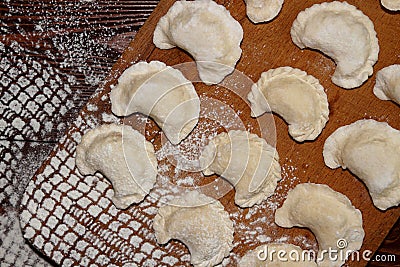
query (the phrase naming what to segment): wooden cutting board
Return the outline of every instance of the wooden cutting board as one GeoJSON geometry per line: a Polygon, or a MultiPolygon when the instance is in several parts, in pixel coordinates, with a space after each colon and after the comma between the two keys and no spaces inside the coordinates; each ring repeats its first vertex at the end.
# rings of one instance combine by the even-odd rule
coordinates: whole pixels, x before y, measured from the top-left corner
{"type": "MultiPolygon", "coordinates": [[[[120,121],[111,114],[109,97],[110,87],[122,72],[134,62],[160,60],[171,66],[194,60],[181,49],[159,50],[152,43],[153,32],[156,24],[174,2],[173,0],[162,0],[113,68],[103,87],[93,96],[60,142],[29,183],[23,199],[21,222],[25,237],[40,251],[57,263],[66,266],[74,265],[95,266],[121,266],[132,261],[139,266],[190,266],[188,250],[180,243],[174,240],[164,247],[156,244],[152,228],[152,220],[164,197],[162,187],[168,179],[172,183],[194,188],[218,180],[222,188],[228,188],[226,184],[215,176],[204,178],[198,173],[178,172],[171,165],[172,152],[165,146],[160,130],[154,123],[140,115],[132,115],[124,122],[136,128],[145,126],[146,139],[153,142],[158,153],[159,165],[165,167],[154,192],[139,205],[134,205],[124,211],[116,209],[111,203],[112,187],[102,175],[82,177],[76,169],[74,159],[76,146],[84,132],[100,124],[120,121]]],[[[313,233],[306,229],[282,229],[273,224],[274,210],[282,204],[288,191],[298,183],[309,182],[326,184],[349,197],[355,207],[362,211],[365,233],[364,245],[361,249],[375,251],[400,215],[400,208],[393,208],[385,212],[380,211],[374,207],[365,185],[348,171],[328,169],[324,164],[322,153],[324,141],[337,128],[363,118],[371,118],[389,123],[393,127],[400,130],[399,107],[392,102],[379,100],[372,93],[375,75],[360,87],[353,90],[344,90],[334,85],[330,80],[335,68],[333,61],[317,51],[301,50],[292,43],[290,36],[290,28],[298,13],[306,8],[323,1],[304,1],[286,0],[279,16],[273,22],[255,25],[246,18],[244,1],[217,1],[225,6],[245,30],[242,44],[243,54],[236,68],[256,82],[263,71],[283,66],[290,66],[302,69],[319,79],[327,92],[330,108],[330,119],[321,135],[314,142],[296,143],[288,134],[288,128],[282,119],[274,115],[276,130],[276,145],[280,158],[283,179],[272,197],[260,205],[247,209],[241,209],[234,205],[234,191],[230,191],[220,199],[235,225],[235,238],[233,251],[228,259],[224,261],[224,266],[236,266],[239,259],[249,250],[261,244],[278,241],[300,245],[304,249],[318,249],[313,233]]],[[[358,7],[373,21],[380,45],[379,59],[374,68],[375,72],[383,67],[400,62],[400,48],[398,37],[400,26],[400,15],[383,9],[377,0],[372,1],[352,0],[348,3],[358,7]]],[[[233,109],[248,130],[260,135],[263,130],[258,127],[255,120],[250,118],[248,103],[233,92],[220,86],[207,86],[201,83],[195,83],[196,90],[201,97],[217,100],[233,109]]],[[[207,131],[221,132],[224,125],[215,125],[202,118],[193,134],[198,136],[207,131]]],[[[365,266],[365,261],[349,262],[349,266],[365,266]]],[[[250,83],[243,83],[243,90],[249,90],[250,83]]],[[[198,153],[198,147],[192,151],[198,153]]]]}

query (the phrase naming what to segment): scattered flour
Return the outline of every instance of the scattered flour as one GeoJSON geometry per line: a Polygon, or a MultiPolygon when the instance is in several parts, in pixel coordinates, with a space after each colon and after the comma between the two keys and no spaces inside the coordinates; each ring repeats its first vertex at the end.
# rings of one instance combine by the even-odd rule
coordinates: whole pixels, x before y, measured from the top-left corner
{"type": "Polygon", "coordinates": [[[22,235],[19,222],[18,214],[16,211],[8,210],[0,216],[0,262],[2,267],[10,266],[39,266],[48,267],[52,266],[35,253],[25,241],[22,235]]]}
{"type": "MultiPolygon", "coordinates": [[[[43,218],[29,220],[29,215],[23,216],[33,228],[27,228],[26,236],[34,235],[35,229],[56,228],[50,234],[50,239],[45,239],[40,235],[34,239],[34,245],[44,249],[47,255],[54,253],[53,257],[59,263],[66,254],[72,256],[63,263],[84,262],[79,253],[70,252],[75,248],[86,251],[89,258],[95,258],[98,265],[109,265],[110,259],[133,258],[135,261],[124,266],[158,266],[160,261],[166,265],[173,266],[179,262],[188,263],[189,255],[183,245],[170,244],[164,247],[154,246],[154,234],[147,229],[151,222],[150,217],[155,215],[159,204],[172,198],[173,194],[180,193],[179,187],[196,187],[196,180],[204,178],[200,173],[197,177],[194,173],[199,167],[198,158],[202,148],[217,133],[216,129],[221,126],[227,129],[244,129],[249,127],[242,124],[239,116],[243,111],[236,111],[230,106],[215,100],[207,100],[202,112],[202,116],[212,121],[205,125],[199,124],[196,130],[180,146],[173,146],[166,141],[157,153],[157,159],[164,163],[159,166],[160,174],[159,178],[160,184],[165,186],[153,193],[156,198],[148,197],[140,206],[141,211],[131,211],[124,213],[114,208],[109,200],[112,196],[110,185],[100,174],[86,179],[71,173],[75,166],[65,163],[73,152],[59,151],[55,160],[51,162],[51,168],[46,169],[41,175],[41,180],[50,180],[46,183],[39,180],[28,191],[40,186],[49,196],[42,202],[43,196],[35,194],[35,200],[28,211],[35,213],[39,210],[38,203],[43,203],[43,208],[54,212],[50,217],[43,211],[43,218]],[[61,205],[56,207],[54,200],[66,194],[61,205]],[[59,181],[60,177],[52,176],[56,168],[66,182],[59,181]],[[66,219],[72,206],[75,218],[66,219]],[[92,242],[77,241],[82,234],[92,242]],[[90,196],[86,188],[89,186],[96,189],[90,196]],[[178,253],[182,257],[168,256],[170,251],[178,253]],[[105,231],[101,224],[111,225],[105,231]],[[103,198],[104,207],[92,203],[100,203],[103,198]],[[172,183],[177,186],[164,188],[172,183]],[[90,225],[90,229],[86,229],[83,225],[90,225]],[[113,251],[115,245],[120,251],[113,251]],[[81,206],[73,206],[76,201],[81,206]],[[59,242],[58,250],[53,250],[59,242]],[[91,236],[91,231],[98,236],[91,236]],[[75,228],[74,232],[65,234],[75,228]],[[107,198],[102,197],[105,191],[107,198]],[[60,240],[58,236],[66,236],[60,240]]],[[[26,105],[32,114],[40,113],[39,119],[28,122],[16,117],[12,122],[13,129],[22,131],[29,125],[32,132],[37,133],[43,130],[39,125],[44,125],[44,133],[55,131],[61,132],[68,125],[63,125],[59,128],[57,122],[46,120],[56,114],[65,115],[68,111],[76,107],[74,99],[70,99],[72,86],[80,82],[73,76],[66,76],[47,66],[42,66],[32,59],[32,67],[20,65],[21,71],[32,69],[43,74],[32,85],[27,77],[19,79],[13,90],[19,91],[23,88],[28,88],[16,98],[10,93],[3,98],[12,103],[12,112],[17,113],[26,105]],[[37,95],[35,101],[29,101],[28,95],[34,95],[42,91],[44,95],[37,95]]],[[[296,168],[287,164],[282,166],[284,181],[291,181],[279,187],[278,192],[268,200],[247,210],[239,209],[231,212],[230,216],[235,223],[235,229],[240,239],[234,243],[235,248],[243,245],[259,242],[290,242],[290,237],[278,237],[270,230],[274,228],[273,213],[285,196],[285,192],[299,180],[292,175],[296,168]]],[[[64,57],[61,68],[77,68],[77,71],[84,74],[85,83],[94,86],[98,86],[104,76],[95,71],[96,67],[86,68],[86,59],[91,56],[89,47],[106,48],[95,43],[86,32],[67,37],[59,35],[50,39],[64,57]]],[[[99,119],[89,114],[98,110],[97,105],[87,105],[88,114],[84,114],[75,123],[82,123],[87,128],[93,128],[103,122],[120,122],[113,114],[103,113],[99,119]]],[[[36,31],[61,30],[57,24],[52,25],[49,21],[43,20],[36,25],[36,31]]],[[[239,256],[231,253],[230,258],[224,259],[222,266],[232,266],[239,256]]],[[[2,77],[0,83],[7,87],[16,71],[9,70],[10,77],[2,77]]],[[[70,142],[66,141],[65,147],[80,141],[81,133],[76,133],[70,142]]],[[[12,62],[2,59],[0,67],[5,72],[10,68],[12,62]]],[[[8,133],[7,122],[2,118],[0,122],[0,131],[8,133]]],[[[77,5],[86,5],[98,1],[92,0],[80,0],[77,5]]],[[[13,49],[17,54],[22,48],[15,44],[13,49]]],[[[14,227],[11,233],[20,236],[23,241],[20,233],[14,227]]],[[[1,103],[0,112],[6,110],[5,104],[1,103]]],[[[307,244],[307,240],[299,238],[302,243],[307,244]]],[[[2,227],[4,218],[0,217],[0,224],[2,227]]],[[[0,186],[6,183],[1,177],[0,186]]],[[[55,57],[48,52],[48,58],[55,57]]],[[[0,44],[0,49],[4,49],[4,44],[0,44]]],[[[215,190],[219,191],[220,187],[214,186],[215,190]]],[[[8,146],[5,140],[1,145],[8,146]]],[[[21,259],[30,253],[26,252],[21,259]]]]}

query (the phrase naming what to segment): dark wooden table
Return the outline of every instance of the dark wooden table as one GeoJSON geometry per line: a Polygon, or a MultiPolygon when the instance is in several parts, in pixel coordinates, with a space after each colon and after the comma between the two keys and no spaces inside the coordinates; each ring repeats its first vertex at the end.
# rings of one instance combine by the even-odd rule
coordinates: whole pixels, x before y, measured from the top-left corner
{"type": "MultiPolygon", "coordinates": [[[[136,32],[148,17],[158,2],[154,0],[146,1],[98,1],[94,0],[68,1],[62,0],[58,1],[42,0],[29,1],[21,0],[14,1],[4,0],[0,3],[0,29],[1,33],[0,48],[0,176],[0,214],[7,223],[0,224],[0,237],[10,237],[14,232],[9,228],[19,210],[20,197],[28,181],[40,164],[60,138],[77,113],[96,89],[128,44],[134,37],[136,32]]],[[[377,255],[397,255],[397,263],[387,263],[371,262],[368,266],[400,266],[400,222],[398,221],[378,250],[377,255]]],[[[23,262],[24,267],[39,262],[27,246],[18,245],[22,252],[15,251],[15,247],[0,241],[0,247],[6,255],[15,254],[14,259],[16,263],[19,255],[29,255],[23,262]]],[[[0,263],[13,264],[12,259],[0,255],[0,263]]]]}

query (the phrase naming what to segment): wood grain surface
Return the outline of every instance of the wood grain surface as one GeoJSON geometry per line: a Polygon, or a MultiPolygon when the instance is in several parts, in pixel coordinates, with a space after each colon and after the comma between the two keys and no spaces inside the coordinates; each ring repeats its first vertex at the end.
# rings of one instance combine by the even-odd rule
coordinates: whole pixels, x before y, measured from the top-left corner
{"type": "MultiPolygon", "coordinates": [[[[216,1],[226,6],[234,18],[240,22],[244,30],[244,38],[242,43],[243,55],[236,68],[256,82],[263,71],[282,66],[290,66],[302,69],[319,79],[326,90],[330,106],[330,119],[326,127],[317,140],[313,142],[297,143],[287,134],[287,126],[280,117],[275,116],[277,139],[277,148],[282,166],[289,166],[293,169],[282,182],[277,194],[282,196],[298,182],[326,183],[334,189],[348,196],[354,205],[362,211],[366,235],[362,249],[376,250],[399,217],[400,211],[397,207],[383,213],[375,208],[364,185],[348,171],[338,170],[331,170],[323,164],[322,149],[325,140],[337,128],[363,118],[373,118],[380,121],[386,121],[393,127],[400,130],[399,107],[390,102],[377,99],[372,92],[375,75],[359,88],[352,90],[345,90],[333,85],[330,79],[335,67],[333,61],[316,51],[298,49],[291,41],[289,32],[292,22],[300,11],[320,1],[291,1],[287,0],[279,16],[270,23],[257,25],[252,24],[245,15],[245,7],[243,1],[216,1]]],[[[174,1],[170,0],[162,0],[113,68],[104,86],[104,91],[89,101],[89,105],[99,105],[101,96],[110,91],[110,85],[115,84],[117,78],[132,62],[158,60],[162,61],[171,66],[185,62],[191,62],[192,58],[181,49],[162,50],[156,49],[152,43],[152,36],[156,23],[174,1]]],[[[388,65],[399,63],[399,48],[397,33],[400,23],[400,16],[383,10],[378,1],[348,1],[369,16],[374,23],[380,45],[380,53],[378,62],[374,68],[375,72],[388,65]]],[[[234,109],[242,112],[240,118],[248,125],[255,122],[249,117],[250,111],[246,104],[236,97],[225,92],[221,93],[215,86],[210,87],[198,82],[195,87],[199,94],[214,97],[232,105],[234,109]]],[[[284,229],[274,226],[259,224],[250,227],[261,227],[271,230],[271,234],[277,237],[285,235],[297,236],[301,235],[307,237],[311,242],[315,242],[311,232],[305,229],[284,229]]],[[[220,200],[229,212],[234,212],[238,209],[233,202],[233,193],[232,191],[220,200]]],[[[235,248],[234,253],[241,256],[248,250],[260,245],[255,242],[235,248]]],[[[161,136],[146,136],[150,139],[155,137],[155,146],[159,148],[161,143],[161,136]]],[[[349,266],[364,266],[366,262],[350,262],[349,266]]],[[[259,133],[255,126],[250,130],[259,133]]],[[[236,235],[235,240],[241,239],[240,235],[236,235]]],[[[281,204],[284,199],[277,200],[281,204]]],[[[86,107],[83,112],[89,112],[86,107]]],[[[155,125],[150,126],[156,130],[155,125]]]]}
{"type": "MultiPolygon", "coordinates": [[[[392,127],[400,129],[399,107],[389,101],[381,101],[373,95],[372,90],[374,85],[375,75],[359,88],[352,90],[344,90],[334,85],[330,79],[335,67],[333,61],[317,51],[299,49],[290,41],[290,27],[299,12],[312,5],[323,1],[286,1],[281,12],[277,18],[270,23],[257,25],[252,24],[245,15],[245,7],[243,2],[231,1],[216,1],[226,6],[234,18],[240,22],[244,30],[244,37],[242,45],[243,52],[242,57],[236,68],[250,77],[255,81],[260,77],[261,72],[281,66],[290,66],[302,69],[308,73],[318,78],[326,90],[330,107],[330,120],[325,129],[315,142],[308,142],[301,144],[294,142],[287,133],[287,126],[280,118],[276,116],[277,138],[277,149],[281,158],[281,165],[289,163],[297,168],[293,175],[300,178],[301,182],[326,183],[334,189],[348,196],[354,205],[362,211],[366,235],[362,250],[368,249],[375,251],[399,216],[400,211],[397,207],[382,213],[373,206],[369,195],[363,183],[353,176],[349,171],[338,170],[331,170],[324,165],[322,154],[322,149],[325,139],[337,128],[363,118],[373,118],[379,121],[387,121],[392,127]]],[[[185,52],[179,49],[163,50],[155,49],[152,43],[152,36],[156,22],[167,10],[174,1],[167,0],[162,2],[138,34],[134,41],[123,55],[121,59],[114,67],[114,73],[118,74],[128,66],[127,62],[142,60],[159,60],[165,62],[169,65],[173,65],[192,60],[185,52]]],[[[374,67],[375,71],[392,64],[399,63],[399,57],[400,45],[398,41],[398,31],[400,24],[400,15],[383,10],[378,1],[347,1],[364,12],[374,23],[380,46],[379,60],[374,67]]],[[[283,232],[290,232],[294,235],[307,230],[294,229],[285,230],[279,229],[283,232]]],[[[224,206],[232,206],[232,199],[223,199],[224,206]]],[[[351,264],[351,266],[363,266],[365,262],[351,264]]],[[[196,89],[200,90],[206,86],[199,84],[196,89]]],[[[244,247],[239,254],[243,254],[248,248],[244,247]]],[[[114,83],[116,79],[111,79],[110,84],[114,83]]]]}

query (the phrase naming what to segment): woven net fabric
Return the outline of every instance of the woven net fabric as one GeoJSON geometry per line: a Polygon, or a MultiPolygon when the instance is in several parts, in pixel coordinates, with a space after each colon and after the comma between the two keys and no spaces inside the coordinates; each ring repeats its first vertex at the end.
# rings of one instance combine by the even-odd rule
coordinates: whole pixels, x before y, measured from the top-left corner
{"type": "Polygon", "coordinates": [[[117,118],[106,112],[98,112],[100,108],[109,106],[107,95],[103,96],[104,101],[97,104],[96,112],[82,112],[59,145],[50,155],[40,170],[30,182],[25,192],[22,202],[21,225],[24,231],[24,237],[31,241],[34,246],[58,264],[65,266],[122,266],[126,264],[130,266],[159,266],[163,263],[167,266],[175,266],[176,262],[188,263],[188,256],[187,251],[182,244],[174,242],[164,247],[157,246],[151,226],[151,220],[157,210],[156,198],[149,197],[139,205],[125,211],[117,209],[111,202],[113,191],[110,183],[100,175],[82,177],[75,167],[75,152],[76,146],[85,132],[101,123],[119,122],[117,118]]]}
{"type": "MultiPolygon", "coordinates": [[[[94,94],[67,132],[44,162],[28,185],[22,201],[21,224],[25,238],[36,248],[59,265],[66,266],[190,266],[190,255],[188,249],[179,241],[173,240],[164,245],[157,244],[152,224],[159,207],[181,192],[175,190],[173,184],[182,185],[189,191],[202,186],[205,179],[199,171],[193,172],[178,168],[180,164],[173,165],[170,159],[177,155],[178,151],[169,146],[170,142],[163,142],[163,134],[155,122],[140,114],[131,115],[125,122],[144,134],[147,140],[153,141],[159,166],[156,185],[141,203],[122,211],[114,206],[111,200],[114,193],[110,182],[101,174],[82,176],[75,165],[76,148],[87,131],[103,124],[124,122],[111,113],[110,88],[106,86],[94,94]]],[[[244,246],[253,248],[260,242],[270,241],[303,243],[308,249],[316,249],[316,244],[309,235],[283,236],[277,233],[278,226],[274,224],[274,211],[285,196],[290,187],[278,187],[278,193],[260,204],[244,210],[234,204],[234,191],[231,186],[219,199],[228,213],[235,226],[233,249],[229,256],[222,261],[222,266],[235,266],[240,256],[240,251],[244,246]]],[[[199,122],[197,127],[184,142],[188,144],[187,150],[190,155],[207,142],[209,137],[217,133],[219,126],[205,119],[199,122]]],[[[229,118],[228,113],[232,116],[242,114],[239,104],[232,104],[233,108],[229,105],[229,109],[220,109],[219,105],[211,105],[204,113],[217,118],[229,118]]],[[[239,103],[239,96],[232,90],[216,90],[211,92],[205,87],[209,95],[205,98],[217,100],[223,95],[229,98],[232,103],[239,103]]],[[[283,180],[293,186],[297,181],[289,169],[283,173],[283,180]]],[[[223,179],[216,178],[219,182],[212,189],[225,191],[224,187],[230,184],[223,179]]],[[[248,128],[256,129],[256,121],[250,119],[244,123],[248,128]]],[[[237,127],[230,119],[226,127],[237,127]]],[[[238,88],[243,86],[239,83],[234,83],[238,88]]],[[[116,75],[110,75],[111,79],[116,79],[116,75]]]]}
{"type": "Polygon", "coordinates": [[[126,1],[123,5],[111,2],[104,5],[98,5],[96,1],[77,1],[73,7],[66,1],[7,1],[0,4],[4,12],[2,16],[0,48],[0,266],[51,266],[53,262],[44,257],[23,238],[19,222],[20,206],[23,193],[29,181],[74,119],[80,109],[96,89],[126,46],[154,8],[159,1],[126,1]],[[112,22],[100,18],[105,11],[118,20],[112,22]],[[132,14],[121,14],[122,6],[131,8],[132,14]],[[94,20],[85,19],[90,14],[94,20]]]}

